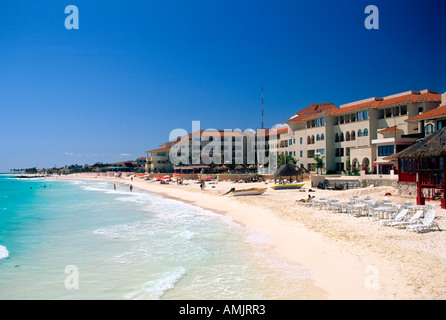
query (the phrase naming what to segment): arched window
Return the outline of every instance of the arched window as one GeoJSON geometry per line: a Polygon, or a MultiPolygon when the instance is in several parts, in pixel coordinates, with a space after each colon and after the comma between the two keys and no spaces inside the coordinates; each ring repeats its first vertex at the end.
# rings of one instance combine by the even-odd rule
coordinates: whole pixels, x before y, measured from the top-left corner
{"type": "Polygon", "coordinates": [[[318,134],[317,134],[316,139],[318,141],[322,140],[320,139],[320,135],[318,134]]]}
{"type": "Polygon", "coordinates": [[[368,136],[368,129],[366,129],[368,128],[364,129],[363,135],[366,136],[368,136]]]}
{"type": "Polygon", "coordinates": [[[311,144],[311,137],[309,136],[307,136],[307,144],[311,144]]]}
{"type": "Polygon", "coordinates": [[[323,132],[321,135],[321,140],[324,141],[325,139],[323,132]]]}
{"type": "Polygon", "coordinates": [[[351,139],[353,142],[356,138],[356,134],[355,131],[352,131],[351,134],[351,139]]]}
{"type": "Polygon", "coordinates": [[[348,130],[346,133],[345,139],[347,140],[345,141],[350,141],[350,134],[348,130]]]}
{"type": "Polygon", "coordinates": [[[361,129],[359,129],[358,132],[358,137],[362,137],[363,135],[363,133],[361,129]]]}
{"type": "Polygon", "coordinates": [[[344,135],[341,131],[340,137],[340,141],[343,142],[344,140],[344,135]]]}
{"type": "Polygon", "coordinates": [[[335,142],[339,142],[340,140],[339,135],[337,132],[335,135],[335,142]]]}
{"type": "Polygon", "coordinates": [[[425,126],[424,130],[425,136],[427,136],[433,133],[434,131],[434,126],[431,124],[429,124],[425,126]]]}
{"type": "Polygon", "coordinates": [[[315,142],[315,137],[313,134],[311,137],[311,144],[314,144],[315,142]]]}

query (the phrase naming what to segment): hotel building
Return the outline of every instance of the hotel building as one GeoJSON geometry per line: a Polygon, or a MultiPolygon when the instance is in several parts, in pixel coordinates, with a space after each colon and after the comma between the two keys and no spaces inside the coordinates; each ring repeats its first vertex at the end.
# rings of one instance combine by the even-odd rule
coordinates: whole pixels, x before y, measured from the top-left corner
{"type": "Polygon", "coordinates": [[[296,141],[286,151],[298,160],[298,165],[303,166],[309,170],[314,172],[315,160],[315,155],[323,156],[327,173],[359,170],[364,169],[383,174],[389,173],[395,166],[394,160],[385,158],[403,149],[425,134],[427,129],[416,121],[405,121],[423,113],[436,109],[441,104],[441,95],[432,90],[423,90],[421,91],[409,91],[385,97],[375,97],[342,105],[338,108],[331,103],[313,104],[297,113],[286,122],[292,133],[292,137],[287,137],[288,141],[296,141]]]}

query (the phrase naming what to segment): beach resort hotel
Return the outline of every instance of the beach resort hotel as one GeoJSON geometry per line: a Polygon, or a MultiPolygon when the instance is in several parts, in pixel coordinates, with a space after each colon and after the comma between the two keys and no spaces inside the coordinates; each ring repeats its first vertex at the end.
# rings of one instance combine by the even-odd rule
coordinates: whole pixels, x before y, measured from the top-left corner
{"type": "Polygon", "coordinates": [[[345,171],[357,171],[364,170],[368,172],[374,171],[378,174],[387,174],[396,169],[396,160],[388,157],[404,149],[426,134],[433,132],[433,125],[424,125],[424,121],[418,121],[415,117],[438,108],[441,103],[442,95],[432,90],[408,91],[384,97],[374,97],[341,105],[339,108],[330,103],[315,103],[301,110],[286,121],[290,129],[288,134],[282,138],[288,139],[288,146],[286,151],[296,159],[300,165],[311,171],[315,170],[315,154],[324,157],[326,173],[341,173],[345,171]]]}
{"type": "MultiPolygon", "coordinates": [[[[399,173],[397,159],[392,156],[413,144],[418,140],[443,127],[446,122],[445,94],[440,94],[432,90],[426,89],[419,91],[413,90],[382,97],[373,97],[337,106],[330,102],[322,103],[314,103],[302,109],[285,122],[286,126],[275,129],[266,129],[264,134],[265,144],[265,153],[274,152],[291,156],[296,160],[297,166],[303,167],[312,172],[316,171],[315,157],[321,157],[324,162],[324,173],[366,172],[382,175],[399,173]]],[[[147,151],[145,167],[147,173],[168,172],[198,173],[210,169],[209,162],[200,157],[215,137],[219,136],[222,143],[208,155],[217,157],[222,172],[233,170],[237,166],[246,169],[256,167],[258,174],[272,174],[277,167],[249,163],[249,153],[252,147],[257,154],[259,144],[250,145],[250,135],[254,134],[259,139],[257,132],[217,130],[199,130],[162,144],[159,148],[147,151]],[[187,144],[188,155],[181,163],[173,164],[169,156],[172,147],[180,143],[187,144]]]]}

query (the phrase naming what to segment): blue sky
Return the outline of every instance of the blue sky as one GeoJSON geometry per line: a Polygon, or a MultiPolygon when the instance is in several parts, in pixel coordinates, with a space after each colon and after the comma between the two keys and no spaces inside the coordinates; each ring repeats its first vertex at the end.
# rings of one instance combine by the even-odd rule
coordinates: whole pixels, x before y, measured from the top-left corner
{"type": "Polygon", "coordinates": [[[284,122],[297,111],[315,102],[332,102],[338,105],[375,96],[384,96],[414,89],[433,89],[440,93],[446,91],[446,5],[444,0],[412,1],[323,1],[221,0],[161,1],[27,1],[18,0],[0,2],[0,173],[12,168],[57,166],[136,159],[168,139],[170,131],[177,127],[191,132],[191,121],[200,120],[202,128],[241,129],[260,128],[261,86],[264,88],[265,128],[284,122]],[[72,4],[79,8],[79,30],[68,30],[64,27],[65,7],[72,4]],[[368,30],[364,27],[365,7],[372,4],[379,8],[379,30],[368,30]]]}

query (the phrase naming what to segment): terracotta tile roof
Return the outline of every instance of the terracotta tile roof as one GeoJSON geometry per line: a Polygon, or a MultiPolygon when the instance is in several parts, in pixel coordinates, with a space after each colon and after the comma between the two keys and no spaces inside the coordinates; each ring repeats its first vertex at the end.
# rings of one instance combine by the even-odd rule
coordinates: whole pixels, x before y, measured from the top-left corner
{"type": "Polygon", "coordinates": [[[310,106],[303,109],[296,113],[297,114],[312,114],[321,113],[325,111],[327,111],[335,107],[333,103],[329,102],[327,103],[314,103],[310,105],[310,106]]]}
{"type": "Polygon", "coordinates": [[[322,117],[327,114],[334,114],[338,108],[332,103],[327,103],[317,104],[318,103],[310,105],[310,106],[303,109],[296,113],[297,114],[288,120],[284,123],[303,122],[309,120],[307,119],[322,117]]]}
{"type": "Polygon", "coordinates": [[[146,152],[146,153],[150,153],[158,151],[167,151],[171,149],[171,147],[166,147],[168,148],[163,148],[155,149],[147,151],[146,152]]]}
{"type": "Polygon", "coordinates": [[[375,97],[365,100],[358,101],[357,103],[352,103],[348,104],[344,107],[342,106],[337,110],[336,114],[340,114],[354,111],[366,108],[381,108],[393,105],[401,104],[411,102],[441,102],[441,95],[429,90],[423,90],[422,92],[418,91],[409,91],[394,95],[389,96],[382,98],[375,97]]]}
{"type": "Polygon", "coordinates": [[[378,106],[381,101],[378,101],[374,99],[380,99],[378,98],[372,98],[373,100],[368,101],[364,102],[360,102],[356,104],[352,104],[345,107],[342,107],[337,110],[335,114],[341,114],[359,110],[362,109],[375,107],[376,103],[378,106]]]}
{"type": "Polygon", "coordinates": [[[281,128],[275,129],[265,129],[265,135],[280,134],[288,133],[289,128],[287,127],[289,126],[281,128]]]}
{"type": "Polygon", "coordinates": [[[426,119],[434,119],[440,117],[446,117],[446,104],[435,109],[427,111],[410,118],[405,120],[406,121],[410,122],[411,121],[416,121],[426,119]]]}
{"type": "Polygon", "coordinates": [[[399,128],[395,125],[395,126],[390,127],[377,131],[379,133],[394,132],[399,131],[403,131],[403,130],[399,128]]]}

